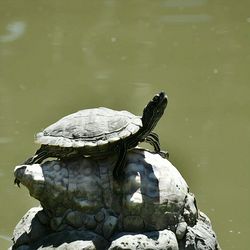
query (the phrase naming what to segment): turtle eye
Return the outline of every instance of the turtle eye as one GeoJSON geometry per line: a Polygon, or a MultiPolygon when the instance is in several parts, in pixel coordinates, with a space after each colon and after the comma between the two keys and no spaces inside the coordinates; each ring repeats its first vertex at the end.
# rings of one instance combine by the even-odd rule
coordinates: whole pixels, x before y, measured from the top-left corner
{"type": "Polygon", "coordinates": [[[73,139],[76,139],[77,137],[77,135],[76,134],[72,134],[73,139]]]}
{"type": "Polygon", "coordinates": [[[160,96],[157,95],[153,97],[153,101],[157,102],[158,101],[158,97],[160,96]]]}

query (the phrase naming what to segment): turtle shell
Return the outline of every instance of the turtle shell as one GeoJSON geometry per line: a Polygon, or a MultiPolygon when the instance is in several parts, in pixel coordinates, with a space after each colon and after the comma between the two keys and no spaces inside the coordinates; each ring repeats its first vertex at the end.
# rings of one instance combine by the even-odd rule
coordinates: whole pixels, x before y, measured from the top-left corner
{"type": "Polygon", "coordinates": [[[134,115],[127,111],[116,111],[111,109],[100,107],[101,108],[85,109],[64,117],[41,132],[36,135],[36,142],[45,145],[79,148],[80,147],[98,147],[124,139],[133,135],[142,127],[142,122],[141,117],[134,115]]]}

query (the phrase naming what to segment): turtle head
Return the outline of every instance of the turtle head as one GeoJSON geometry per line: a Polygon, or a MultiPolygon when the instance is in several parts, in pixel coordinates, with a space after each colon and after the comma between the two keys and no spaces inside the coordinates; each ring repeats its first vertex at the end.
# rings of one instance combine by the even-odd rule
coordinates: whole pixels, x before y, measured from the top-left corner
{"type": "Polygon", "coordinates": [[[156,125],[159,120],[162,116],[167,105],[168,101],[167,95],[166,95],[163,91],[158,94],[155,95],[151,101],[150,99],[150,101],[144,109],[142,119],[143,127],[150,133],[156,125]]]}

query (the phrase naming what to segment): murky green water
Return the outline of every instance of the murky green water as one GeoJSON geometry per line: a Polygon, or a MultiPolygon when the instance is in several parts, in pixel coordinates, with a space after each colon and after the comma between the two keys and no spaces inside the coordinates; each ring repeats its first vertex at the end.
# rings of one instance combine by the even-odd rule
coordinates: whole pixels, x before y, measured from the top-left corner
{"type": "Polygon", "coordinates": [[[248,228],[250,202],[249,191],[250,187],[249,178],[250,118],[250,89],[249,76],[250,54],[250,3],[246,1],[177,0],[153,1],[121,1],[117,0],[95,1],[11,1],[5,0],[0,2],[0,176],[0,249],[6,249],[10,244],[13,228],[25,212],[37,203],[34,199],[30,198],[26,189],[13,187],[13,168],[33,153],[37,147],[33,142],[33,135],[62,116],[87,107],[105,106],[116,109],[126,109],[136,114],[141,114],[143,107],[152,96],[161,89],[165,90],[170,98],[167,112],[158,125],[156,130],[160,135],[163,147],[170,151],[170,159],[184,176],[197,199],[199,208],[209,215],[223,249],[247,250],[248,228]]]}

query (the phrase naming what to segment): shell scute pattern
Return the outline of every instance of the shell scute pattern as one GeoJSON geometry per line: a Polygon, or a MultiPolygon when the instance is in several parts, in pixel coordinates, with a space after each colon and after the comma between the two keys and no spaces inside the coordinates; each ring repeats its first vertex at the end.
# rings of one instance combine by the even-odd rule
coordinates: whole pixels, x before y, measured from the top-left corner
{"type": "Polygon", "coordinates": [[[88,109],[79,111],[73,114],[71,114],[61,119],[48,127],[42,132],[38,133],[36,137],[36,141],[41,144],[65,147],[93,147],[100,146],[118,141],[135,133],[142,127],[142,122],[140,117],[134,115],[127,111],[117,111],[106,108],[96,108],[92,109],[88,109]]]}

